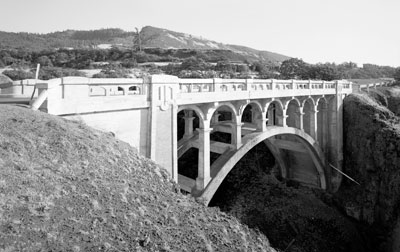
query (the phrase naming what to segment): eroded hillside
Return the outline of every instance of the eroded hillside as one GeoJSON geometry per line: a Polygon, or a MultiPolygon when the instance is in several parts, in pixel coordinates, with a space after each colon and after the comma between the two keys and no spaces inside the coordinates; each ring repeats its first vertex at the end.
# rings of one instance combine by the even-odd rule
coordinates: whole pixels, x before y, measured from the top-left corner
{"type": "Polygon", "coordinates": [[[138,155],[136,151],[128,145],[117,140],[110,134],[106,134],[95,131],[78,122],[66,121],[57,117],[23,108],[8,106],[0,106],[0,251],[274,251],[269,245],[267,238],[241,224],[234,218],[220,212],[214,208],[207,208],[179,193],[179,189],[170,179],[164,170],[151,161],[138,155]]]}

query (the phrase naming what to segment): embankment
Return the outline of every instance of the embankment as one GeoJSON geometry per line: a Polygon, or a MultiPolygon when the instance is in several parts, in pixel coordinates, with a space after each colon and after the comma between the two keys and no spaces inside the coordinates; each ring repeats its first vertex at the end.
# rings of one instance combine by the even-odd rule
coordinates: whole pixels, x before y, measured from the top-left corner
{"type": "Polygon", "coordinates": [[[265,236],[243,225],[236,219],[217,210],[200,205],[190,198],[179,193],[179,188],[170,179],[166,172],[152,161],[142,157],[130,146],[117,140],[109,134],[95,131],[78,122],[67,121],[47,114],[13,106],[0,106],[0,251],[196,251],[274,251],[265,236]]]}

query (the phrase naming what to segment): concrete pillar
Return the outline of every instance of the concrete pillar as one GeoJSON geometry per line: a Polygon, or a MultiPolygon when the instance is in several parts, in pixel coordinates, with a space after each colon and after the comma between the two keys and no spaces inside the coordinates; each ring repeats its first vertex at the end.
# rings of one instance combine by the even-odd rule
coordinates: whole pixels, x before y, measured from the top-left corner
{"type": "Polygon", "coordinates": [[[328,109],[325,107],[320,110],[320,113],[322,113],[322,137],[321,141],[323,141],[320,143],[322,148],[324,152],[325,153],[327,149],[328,143],[328,109]]]}
{"type": "Polygon", "coordinates": [[[219,115],[218,111],[215,111],[214,114],[211,119],[211,125],[218,124],[219,122],[219,115]]]}
{"type": "Polygon", "coordinates": [[[270,111],[269,109],[267,113],[268,115],[268,126],[273,126],[274,124],[274,109],[270,109],[270,111]]]}
{"type": "Polygon", "coordinates": [[[232,136],[231,142],[232,146],[236,149],[240,148],[242,146],[242,142],[241,131],[243,123],[235,123],[235,122],[231,124],[232,131],[231,138],[232,136]]]}
{"type": "Polygon", "coordinates": [[[318,136],[317,132],[318,128],[317,125],[318,120],[317,119],[318,111],[315,107],[314,110],[315,111],[310,111],[310,134],[313,139],[317,142],[318,142],[317,136],[318,136]]]}
{"type": "Polygon", "coordinates": [[[148,140],[148,156],[166,169],[176,183],[178,180],[178,173],[177,130],[177,121],[178,107],[175,101],[177,94],[179,91],[179,80],[176,76],[162,75],[153,75],[147,78],[145,83],[148,83],[150,88],[150,111],[148,120],[150,120],[148,140]]]}
{"type": "Polygon", "coordinates": [[[303,131],[304,129],[304,112],[302,112],[302,108],[299,113],[299,129],[303,131]]]}
{"type": "Polygon", "coordinates": [[[287,109],[283,109],[282,114],[283,114],[281,118],[281,122],[280,126],[285,127],[287,127],[287,121],[286,123],[288,115],[287,114],[287,109]]]}
{"type": "Polygon", "coordinates": [[[193,111],[189,110],[187,111],[185,111],[185,118],[184,116],[185,125],[184,138],[187,139],[193,136],[193,122],[194,118],[193,115],[193,111]]]}
{"type": "Polygon", "coordinates": [[[254,123],[252,124],[256,123],[258,112],[258,110],[253,108],[251,110],[251,123],[254,123]]]}
{"type": "Polygon", "coordinates": [[[262,114],[261,112],[261,118],[257,118],[255,124],[256,122],[257,127],[257,131],[261,132],[265,132],[266,130],[267,119],[266,116],[267,112],[263,112],[262,114]]]}
{"type": "Polygon", "coordinates": [[[211,179],[210,174],[210,133],[212,130],[212,128],[200,128],[196,130],[199,132],[199,143],[198,166],[198,176],[196,179],[196,186],[195,191],[202,191],[208,184],[211,179]]]}

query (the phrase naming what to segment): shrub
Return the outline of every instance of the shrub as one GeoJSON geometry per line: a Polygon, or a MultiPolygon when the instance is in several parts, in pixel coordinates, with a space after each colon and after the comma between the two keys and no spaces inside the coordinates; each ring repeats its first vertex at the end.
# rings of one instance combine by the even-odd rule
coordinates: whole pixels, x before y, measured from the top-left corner
{"type": "Polygon", "coordinates": [[[9,77],[10,79],[15,80],[31,79],[34,78],[34,74],[21,69],[14,69],[12,70],[7,70],[3,71],[3,74],[9,77]]]}

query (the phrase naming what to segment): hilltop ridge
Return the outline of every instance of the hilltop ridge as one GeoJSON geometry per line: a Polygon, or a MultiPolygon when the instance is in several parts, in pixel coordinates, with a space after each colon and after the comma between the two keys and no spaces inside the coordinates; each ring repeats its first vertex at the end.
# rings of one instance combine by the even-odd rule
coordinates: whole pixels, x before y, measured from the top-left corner
{"type": "MultiPolygon", "coordinates": [[[[94,48],[107,49],[112,47],[127,48],[132,48],[135,40],[136,32],[129,32],[116,28],[103,29],[86,31],[76,30],[69,30],[44,34],[26,33],[17,33],[0,31],[0,49],[16,49],[23,48],[27,50],[39,51],[44,50],[52,50],[60,48],[80,49],[89,48],[94,48]]],[[[257,61],[259,60],[273,62],[281,62],[291,58],[280,54],[267,51],[262,51],[239,45],[230,45],[217,42],[188,34],[172,31],[165,29],[149,26],[145,26],[140,30],[142,44],[143,48],[180,49],[209,50],[227,50],[240,55],[246,58],[250,61],[257,61]]]]}

